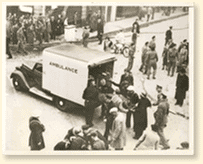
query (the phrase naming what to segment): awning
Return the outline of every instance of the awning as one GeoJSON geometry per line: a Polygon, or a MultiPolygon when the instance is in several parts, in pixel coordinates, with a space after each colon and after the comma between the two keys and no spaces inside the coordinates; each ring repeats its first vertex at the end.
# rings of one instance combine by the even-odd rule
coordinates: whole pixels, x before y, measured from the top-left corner
{"type": "Polygon", "coordinates": [[[23,6],[19,6],[19,9],[23,12],[32,13],[33,12],[33,8],[31,7],[23,6]]]}

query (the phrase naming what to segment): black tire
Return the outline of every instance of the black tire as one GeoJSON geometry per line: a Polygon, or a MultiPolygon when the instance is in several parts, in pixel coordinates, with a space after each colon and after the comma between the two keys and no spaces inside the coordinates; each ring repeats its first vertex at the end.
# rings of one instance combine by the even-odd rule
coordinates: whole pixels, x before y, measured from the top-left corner
{"type": "Polygon", "coordinates": [[[129,48],[127,47],[126,46],[123,50],[123,56],[127,58],[129,57],[129,48]]]}
{"type": "Polygon", "coordinates": [[[18,76],[14,76],[12,82],[13,80],[13,85],[16,90],[18,91],[22,91],[23,89],[23,84],[22,79],[18,76]]]}
{"type": "Polygon", "coordinates": [[[61,111],[65,112],[67,110],[68,106],[68,101],[62,98],[56,96],[54,99],[54,103],[57,108],[61,111]]]}

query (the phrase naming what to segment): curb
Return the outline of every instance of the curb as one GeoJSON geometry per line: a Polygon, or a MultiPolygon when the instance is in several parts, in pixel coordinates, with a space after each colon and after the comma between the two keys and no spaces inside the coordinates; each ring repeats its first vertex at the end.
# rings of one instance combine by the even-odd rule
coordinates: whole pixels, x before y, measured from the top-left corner
{"type": "MultiPolygon", "coordinates": [[[[140,28],[144,28],[149,26],[150,25],[162,22],[163,21],[169,20],[177,18],[188,15],[188,12],[187,12],[185,13],[184,13],[177,15],[161,19],[150,21],[152,22],[148,22],[141,24],[140,23],[140,28]]],[[[118,30],[109,32],[103,34],[103,37],[105,37],[109,35],[114,35],[118,32],[120,31],[118,30]]],[[[93,42],[98,40],[97,37],[98,36],[93,36],[89,38],[89,42],[93,42]]],[[[124,32],[128,32],[131,31],[132,27],[131,26],[124,29],[123,30],[124,32]]]]}

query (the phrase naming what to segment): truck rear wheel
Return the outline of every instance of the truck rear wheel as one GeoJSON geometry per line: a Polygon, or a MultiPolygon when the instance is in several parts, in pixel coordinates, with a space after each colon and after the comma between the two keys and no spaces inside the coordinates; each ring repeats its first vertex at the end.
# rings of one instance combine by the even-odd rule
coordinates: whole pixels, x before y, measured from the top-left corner
{"type": "Polygon", "coordinates": [[[57,108],[62,111],[66,111],[66,110],[68,107],[68,101],[64,99],[59,97],[55,97],[54,99],[54,103],[57,108]]]}

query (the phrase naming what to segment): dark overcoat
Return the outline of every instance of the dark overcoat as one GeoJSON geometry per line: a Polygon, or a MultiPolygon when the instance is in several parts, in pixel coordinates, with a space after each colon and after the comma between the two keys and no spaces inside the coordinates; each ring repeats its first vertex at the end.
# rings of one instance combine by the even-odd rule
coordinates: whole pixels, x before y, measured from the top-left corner
{"type": "Polygon", "coordinates": [[[186,90],[187,92],[189,88],[189,79],[187,75],[180,76],[182,75],[178,74],[176,84],[176,90],[175,99],[180,100],[186,99],[185,98],[186,94],[186,90]]]}
{"type": "Polygon", "coordinates": [[[45,128],[43,124],[42,125],[38,118],[34,117],[31,117],[29,121],[29,127],[31,131],[31,133],[29,139],[29,145],[32,151],[33,150],[40,150],[46,147],[45,146],[45,145],[42,133],[45,131],[45,128]]]}

